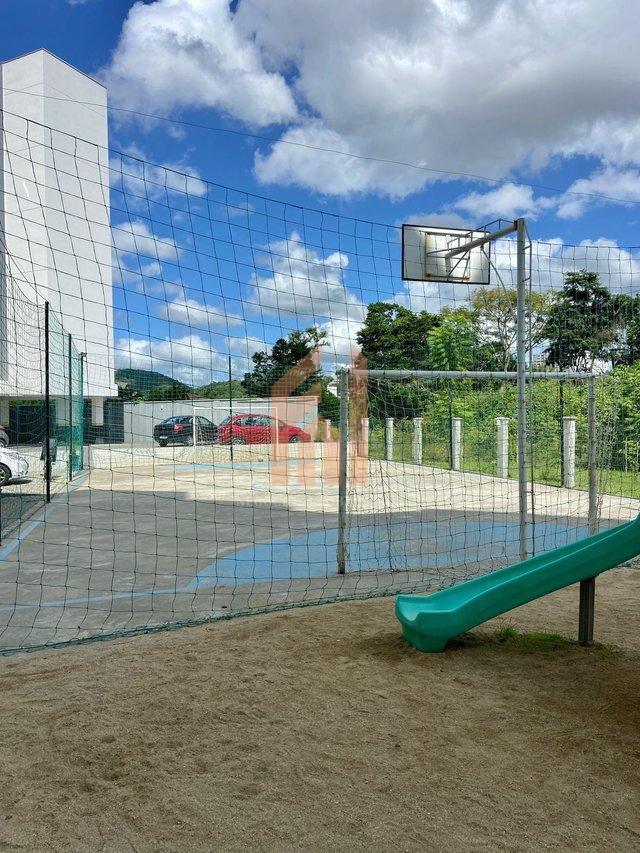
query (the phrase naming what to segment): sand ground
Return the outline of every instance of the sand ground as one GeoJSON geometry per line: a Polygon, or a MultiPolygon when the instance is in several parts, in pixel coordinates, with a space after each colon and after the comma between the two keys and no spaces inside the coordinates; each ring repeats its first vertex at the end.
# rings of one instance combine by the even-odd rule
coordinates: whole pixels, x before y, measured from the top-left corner
{"type": "Polygon", "coordinates": [[[522,630],[553,630],[576,636],[577,588],[564,590],[485,625],[441,655],[421,655],[402,641],[391,598],[300,609],[149,635],[0,658],[1,735],[0,849],[122,851],[544,850],[638,850],[640,839],[640,570],[620,569],[598,580],[596,637],[613,647],[584,649],[576,645],[527,653],[516,639],[497,640],[495,631],[507,622],[522,630]]]}

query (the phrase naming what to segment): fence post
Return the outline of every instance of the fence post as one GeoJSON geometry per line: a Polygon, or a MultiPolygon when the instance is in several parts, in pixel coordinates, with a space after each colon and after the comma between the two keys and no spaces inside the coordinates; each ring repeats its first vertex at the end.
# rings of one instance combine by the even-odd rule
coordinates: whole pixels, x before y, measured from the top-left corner
{"type": "Polygon", "coordinates": [[[45,473],[45,488],[46,502],[50,502],[51,498],[51,448],[50,444],[51,434],[50,405],[50,353],[49,330],[50,323],[49,312],[49,303],[45,301],[44,312],[45,358],[45,443],[44,453],[45,473]]]}
{"type": "Polygon", "coordinates": [[[68,361],[69,379],[68,383],[69,399],[69,449],[68,478],[70,482],[73,478],[73,393],[73,382],[72,359],[72,337],[70,333],[68,335],[68,361]]]}
{"type": "Polygon", "coordinates": [[[331,422],[328,418],[324,422],[324,441],[331,441],[331,422]]]}
{"type": "Polygon", "coordinates": [[[497,476],[501,478],[507,478],[509,473],[509,418],[505,417],[498,417],[495,419],[497,431],[497,476]]]}
{"type": "Polygon", "coordinates": [[[413,460],[415,464],[422,464],[423,458],[422,429],[423,417],[413,417],[414,431],[412,447],[413,460]]]}
{"type": "Polygon", "coordinates": [[[562,485],[566,488],[575,488],[575,482],[576,442],[576,418],[572,416],[564,416],[563,421],[562,439],[563,455],[562,485]]]}
{"type": "Polygon", "coordinates": [[[393,460],[394,444],[394,418],[386,418],[385,440],[386,460],[391,461],[393,460]]]}
{"type": "Polygon", "coordinates": [[[361,426],[360,445],[358,455],[367,459],[369,452],[369,417],[365,417],[361,419],[361,426]]]}
{"type": "Polygon", "coordinates": [[[452,470],[457,471],[461,470],[462,454],[462,418],[458,417],[452,417],[451,422],[452,458],[451,463],[452,470]]]}
{"type": "Polygon", "coordinates": [[[339,372],[338,383],[340,406],[339,443],[339,482],[337,532],[337,570],[339,574],[345,574],[347,554],[346,530],[347,518],[347,477],[348,455],[349,386],[349,373],[347,368],[339,372]]]}

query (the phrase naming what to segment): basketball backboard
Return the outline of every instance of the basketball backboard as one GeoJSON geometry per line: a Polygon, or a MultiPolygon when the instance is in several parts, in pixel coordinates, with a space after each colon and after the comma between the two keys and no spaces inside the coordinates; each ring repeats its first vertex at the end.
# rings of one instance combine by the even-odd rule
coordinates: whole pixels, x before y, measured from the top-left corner
{"type": "Polygon", "coordinates": [[[485,285],[489,283],[490,262],[489,257],[491,241],[458,254],[451,254],[458,248],[486,236],[488,232],[483,230],[467,230],[405,224],[402,230],[402,279],[413,281],[455,282],[468,284],[485,285]]]}

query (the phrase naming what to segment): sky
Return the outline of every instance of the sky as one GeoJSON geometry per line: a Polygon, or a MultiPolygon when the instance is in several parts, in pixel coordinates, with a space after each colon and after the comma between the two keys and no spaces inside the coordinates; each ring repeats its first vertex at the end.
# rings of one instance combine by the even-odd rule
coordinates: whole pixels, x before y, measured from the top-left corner
{"type": "MultiPolygon", "coordinates": [[[[202,198],[200,178],[253,195],[258,206],[264,196],[331,214],[391,225],[407,222],[472,227],[499,218],[526,217],[532,235],[567,255],[570,245],[638,247],[640,218],[640,21],[635,0],[605,4],[598,0],[393,0],[150,0],[0,0],[0,61],[42,46],[109,86],[111,148],[191,174],[190,194],[202,198]]],[[[278,335],[320,316],[337,352],[344,354],[363,318],[366,303],[379,294],[381,278],[368,286],[370,271],[359,265],[357,239],[350,252],[291,223],[269,237],[270,275],[258,264],[235,289],[210,288],[186,273],[143,331],[138,308],[123,320],[128,342],[120,344],[131,364],[153,366],[163,358],[182,378],[203,379],[212,373],[205,353],[213,345],[245,359],[252,347],[271,344],[278,335]],[[226,317],[212,334],[211,315],[226,317]]],[[[425,294],[393,281],[383,296],[426,308],[425,294]]],[[[123,267],[139,252],[142,223],[127,221],[119,240],[138,229],[132,252],[118,247],[123,267]]],[[[157,265],[165,281],[172,258],[156,256],[144,260],[157,265]]],[[[636,251],[623,257],[635,272],[636,251]]],[[[195,247],[177,246],[184,260],[195,247]]]]}

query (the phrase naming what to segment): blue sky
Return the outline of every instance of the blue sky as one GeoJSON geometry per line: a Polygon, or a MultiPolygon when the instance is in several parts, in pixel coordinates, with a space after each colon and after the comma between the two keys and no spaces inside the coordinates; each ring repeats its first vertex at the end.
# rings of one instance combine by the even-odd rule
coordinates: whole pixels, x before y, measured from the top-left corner
{"type": "MultiPolygon", "coordinates": [[[[138,119],[115,109],[109,117],[112,147],[229,187],[326,212],[393,225],[403,221],[479,225],[499,217],[526,216],[535,239],[563,244],[603,241],[619,246],[639,246],[640,202],[639,20],[635,3],[625,0],[611,8],[594,0],[542,0],[525,8],[515,0],[395,0],[303,0],[188,0],[158,0],[136,3],[120,0],[2,0],[0,60],[42,47],[108,83],[112,106],[175,118],[180,124],[138,119]],[[192,127],[191,123],[262,135],[276,142],[192,127]],[[367,159],[354,159],[319,149],[346,151],[367,159]],[[390,160],[418,164],[423,170],[390,164],[390,160]],[[458,173],[495,178],[506,183],[463,177],[458,173]]],[[[137,307],[118,316],[130,333],[136,363],[147,366],[167,353],[166,362],[187,360],[182,376],[206,377],[207,366],[190,364],[194,343],[186,334],[200,308],[232,318],[218,334],[208,321],[195,349],[211,346],[223,353],[231,337],[242,339],[246,354],[255,343],[272,343],[277,335],[316,318],[333,320],[332,335],[352,338],[366,303],[377,296],[390,299],[401,285],[382,270],[366,269],[357,245],[337,256],[327,230],[302,229],[293,223],[271,237],[271,259],[285,256],[304,276],[324,279],[310,307],[299,292],[290,312],[266,293],[287,285],[284,268],[267,277],[260,269],[235,286],[192,274],[201,258],[185,244],[175,270],[169,258],[155,257],[163,282],[182,277],[174,293],[162,292],[167,309],[131,285],[128,303],[137,307]],[[142,323],[145,306],[153,319],[142,323]]],[[[130,265],[139,245],[123,260],[130,265]]],[[[197,183],[193,199],[203,199],[197,183]]]]}

